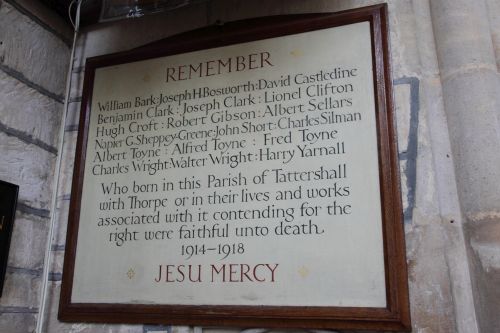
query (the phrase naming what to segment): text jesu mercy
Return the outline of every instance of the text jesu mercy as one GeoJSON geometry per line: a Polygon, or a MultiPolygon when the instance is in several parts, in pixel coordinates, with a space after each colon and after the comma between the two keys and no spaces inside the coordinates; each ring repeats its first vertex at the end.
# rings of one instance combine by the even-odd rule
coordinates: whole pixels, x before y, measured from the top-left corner
{"type": "Polygon", "coordinates": [[[274,283],[276,280],[276,275],[279,264],[259,263],[254,265],[230,263],[232,264],[210,264],[209,266],[203,265],[174,265],[170,264],[164,265],[159,265],[158,272],[158,276],[153,279],[158,283],[181,283],[185,282],[198,283],[206,282],[213,283],[255,282],[256,283],[269,282],[274,283]]]}

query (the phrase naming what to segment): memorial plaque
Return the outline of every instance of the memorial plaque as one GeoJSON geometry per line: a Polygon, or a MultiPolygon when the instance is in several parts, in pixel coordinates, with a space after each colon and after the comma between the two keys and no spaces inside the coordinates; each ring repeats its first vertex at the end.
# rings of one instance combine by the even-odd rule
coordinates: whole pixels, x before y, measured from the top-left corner
{"type": "Polygon", "coordinates": [[[87,60],[60,308],[61,320],[322,328],[408,329],[409,325],[407,286],[398,171],[387,45],[386,6],[376,6],[342,13],[275,17],[245,21],[182,35],[137,50],[87,60]]]}
{"type": "Polygon", "coordinates": [[[0,180],[0,297],[2,294],[3,288],[7,265],[11,237],[17,203],[18,192],[19,186],[0,180]]]}

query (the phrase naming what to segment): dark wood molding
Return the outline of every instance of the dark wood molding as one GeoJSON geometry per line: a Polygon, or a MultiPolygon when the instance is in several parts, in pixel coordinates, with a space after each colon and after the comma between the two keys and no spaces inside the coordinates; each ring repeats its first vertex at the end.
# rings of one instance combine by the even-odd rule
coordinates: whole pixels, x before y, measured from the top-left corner
{"type": "Polygon", "coordinates": [[[256,327],[273,327],[335,329],[360,329],[406,331],[411,330],[402,209],[396,135],[389,52],[387,5],[384,4],[336,13],[277,16],[240,21],[201,29],[171,37],[130,51],[87,59],[77,147],[74,170],[59,313],[59,319],[63,321],[124,323],[150,323],[256,327]],[[71,302],[71,298],[81,203],[92,91],[95,69],[102,67],[194,51],[350,24],[369,21],[371,26],[379,161],[379,173],[382,210],[387,303],[387,308],[272,306],[202,306],[180,305],[84,304],[71,302]]]}

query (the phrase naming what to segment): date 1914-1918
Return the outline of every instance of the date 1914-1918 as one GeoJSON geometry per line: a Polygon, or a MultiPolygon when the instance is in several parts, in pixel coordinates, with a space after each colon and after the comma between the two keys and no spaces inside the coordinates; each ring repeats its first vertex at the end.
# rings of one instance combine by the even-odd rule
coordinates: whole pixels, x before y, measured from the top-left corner
{"type": "Polygon", "coordinates": [[[221,256],[220,260],[226,259],[229,255],[242,254],[245,252],[244,245],[243,243],[233,243],[229,244],[219,244],[214,247],[207,247],[205,244],[201,245],[196,244],[194,245],[181,245],[181,255],[188,260],[194,256],[209,254],[214,253],[221,256]]]}

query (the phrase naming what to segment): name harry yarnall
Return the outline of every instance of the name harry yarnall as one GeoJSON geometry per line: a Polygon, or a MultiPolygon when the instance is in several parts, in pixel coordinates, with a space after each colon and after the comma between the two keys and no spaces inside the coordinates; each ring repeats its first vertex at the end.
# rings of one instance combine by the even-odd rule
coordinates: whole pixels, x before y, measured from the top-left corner
{"type": "Polygon", "coordinates": [[[253,265],[245,264],[210,264],[209,266],[199,265],[159,265],[158,274],[154,281],[158,283],[162,282],[171,283],[194,282],[194,283],[209,282],[254,282],[258,283],[269,282],[275,282],[277,269],[280,264],[257,264],[253,265]]]}

